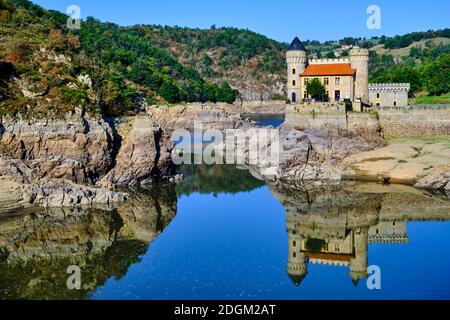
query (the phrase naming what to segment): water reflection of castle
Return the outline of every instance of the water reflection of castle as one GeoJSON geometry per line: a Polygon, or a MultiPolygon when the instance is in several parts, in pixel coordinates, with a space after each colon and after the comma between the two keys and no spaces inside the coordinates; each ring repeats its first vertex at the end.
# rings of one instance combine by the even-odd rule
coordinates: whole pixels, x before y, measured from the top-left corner
{"type": "Polygon", "coordinates": [[[317,264],[348,268],[350,277],[356,286],[361,279],[367,278],[368,266],[368,244],[408,244],[407,223],[413,221],[450,220],[450,202],[443,198],[426,195],[416,190],[400,187],[402,191],[376,185],[360,187],[305,190],[304,186],[282,185],[272,186],[272,191],[286,209],[287,229],[289,240],[289,253],[287,272],[298,287],[307,276],[309,264],[317,264]]]}

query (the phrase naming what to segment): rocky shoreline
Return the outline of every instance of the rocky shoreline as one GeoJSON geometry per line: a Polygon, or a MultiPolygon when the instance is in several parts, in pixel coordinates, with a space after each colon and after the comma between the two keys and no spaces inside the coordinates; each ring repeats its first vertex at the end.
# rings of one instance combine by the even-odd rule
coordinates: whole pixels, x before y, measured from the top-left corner
{"type": "MultiPolygon", "coordinates": [[[[170,140],[170,132],[177,129],[193,130],[195,121],[201,121],[204,129],[246,129],[254,127],[253,123],[242,118],[236,107],[226,110],[225,106],[193,104],[188,105],[157,107],[147,107],[147,112],[129,118],[111,119],[89,115],[81,109],[59,118],[54,116],[40,119],[29,119],[22,115],[14,117],[2,117],[0,125],[0,181],[4,193],[13,192],[20,203],[49,207],[71,207],[100,204],[107,205],[127,201],[128,194],[112,191],[116,188],[150,184],[162,180],[175,181],[181,178],[176,171],[170,155],[175,146],[170,140]]],[[[328,127],[299,127],[288,121],[280,129],[280,158],[277,164],[266,161],[260,166],[250,166],[251,171],[256,174],[272,169],[275,174],[270,179],[285,181],[313,181],[319,184],[325,181],[362,180],[366,179],[383,183],[403,183],[430,190],[450,191],[450,171],[445,160],[446,154],[440,155],[443,165],[433,166],[434,159],[422,158],[422,167],[413,179],[400,179],[403,170],[393,174],[388,170],[374,170],[382,167],[382,161],[394,161],[375,155],[385,152],[386,143],[379,120],[366,118],[356,119],[350,130],[328,127]],[[370,170],[363,166],[368,163],[372,165],[370,170]]],[[[413,153],[409,159],[396,159],[396,168],[410,165],[415,158],[413,153]]],[[[428,149],[429,143],[418,146],[426,149],[425,154],[432,152],[428,149]]],[[[414,146],[407,146],[408,150],[414,150],[414,146]]],[[[271,142],[259,151],[270,147],[271,142]]],[[[438,150],[448,150],[444,147],[438,150]]]]}
{"type": "Polygon", "coordinates": [[[109,191],[115,187],[130,186],[147,183],[176,176],[170,158],[170,154],[173,147],[163,130],[145,115],[119,121],[90,116],[81,109],[62,118],[28,119],[23,116],[11,117],[3,117],[0,126],[0,176],[2,180],[13,183],[25,202],[45,207],[71,207],[98,204],[108,204],[125,201],[128,196],[123,193],[109,191]]]}

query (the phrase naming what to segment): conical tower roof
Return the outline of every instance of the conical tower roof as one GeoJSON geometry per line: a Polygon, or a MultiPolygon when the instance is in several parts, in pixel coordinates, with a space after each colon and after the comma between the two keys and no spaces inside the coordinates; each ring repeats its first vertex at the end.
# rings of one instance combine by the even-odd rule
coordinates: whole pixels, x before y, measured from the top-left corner
{"type": "Polygon", "coordinates": [[[291,44],[290,45],[288,49],[288,51],[302,51],[306,52],[306,49],[303,44],[298,37],[295,37],[291,44]]]}
{"type": "Polygon", "coordinates": [[[304,280],[306,278],[307,274],[301,275],[297,275],[289,274],[289,276],[293,282],[298,288],[304,280]]]}

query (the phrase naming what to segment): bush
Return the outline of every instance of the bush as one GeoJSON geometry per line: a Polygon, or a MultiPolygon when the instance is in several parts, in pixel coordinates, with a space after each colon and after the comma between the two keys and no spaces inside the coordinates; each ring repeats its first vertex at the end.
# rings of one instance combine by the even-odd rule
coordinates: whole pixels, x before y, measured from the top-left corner
{"type": "Polygon", "coordinates": [[[87,93],[83,90],[77,89],[65,88],[61,90],[61,99],[66,103],[76,106],[82,105],[87,103],[89,99],[87,93]]]}

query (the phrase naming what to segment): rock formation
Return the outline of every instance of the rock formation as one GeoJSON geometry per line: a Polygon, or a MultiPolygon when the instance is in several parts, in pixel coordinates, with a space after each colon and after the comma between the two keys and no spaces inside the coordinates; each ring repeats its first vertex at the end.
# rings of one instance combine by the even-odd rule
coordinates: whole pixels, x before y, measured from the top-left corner
{"type": "Polygon", "coordinates": [[[123,137],[122,145],[116,158],[115,167],[100,181],[99,185],[106,187],[121,186],[133,186],[139,184],[148,184],[157,180],[165,179],[169,179],[175,176],[175,169],[171,159],[171,152],[173,148],[173,144],[168,138],[164,136],[164,131],[157,126],[148,116],[137,116],[129,123],[131,131],[123,137]]]}
{"type": "Polygon", "coordinates": [[[170,157],[170,153],[173,147],[162,130],[147,117],[137,117],[133,119],[126,119],[117,125],[118,120],[106,120],[99,116],[88,116],[82,109],[61,118],[53,117],[28,119],[24,116],[8,117],[3,118],[0,125],[0,176],[3,180],[20,184],[21,201],[46,207],[67,206],[71,207],[85,205],[114,203],[126,200],[127,196],[122,193],[111,192],[106,189],[92,187],[97,183],[104,188],[112,188],[118,186],[130,186],[149,183],[156,180],[170,178],[175,174],[170,157]]]}

